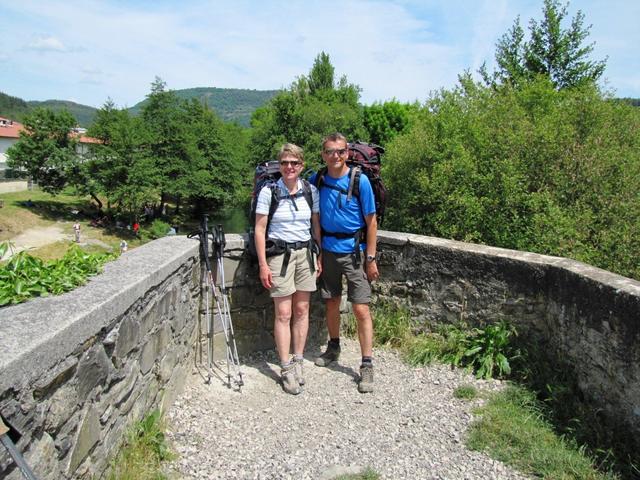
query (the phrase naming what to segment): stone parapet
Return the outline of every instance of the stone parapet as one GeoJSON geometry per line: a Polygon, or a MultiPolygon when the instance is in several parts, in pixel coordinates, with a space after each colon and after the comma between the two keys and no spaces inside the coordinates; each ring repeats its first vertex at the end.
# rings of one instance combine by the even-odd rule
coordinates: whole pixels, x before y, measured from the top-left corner
{"type": "Polygon", "coordinates": [[[387,301],[407,308],[417,323],[429,327],[444,323],[451,324],[465,323],[471,326],[484,326],[506,319],[518,330],[518,342],[527,350],[543,356],[546,363],[566,370],[567,377],[574,379],[585,400],[611,430],[640,444],[640,314],[640,282],[569,259],[535,254],[416,235],[381,231],[378,236],[379,264],[382,280],[375,285],[376,301],[387,301]]]}
{"type": "MultiPolygon", "coordinates": [[[[40,479],[90,478],[101,475],[122,441],[126,428],[154,408],[167,409],[179,391],[192,364],[200,288],[200,261],[197,241],[175,236],[155,241],[130,251],[105,267],[102,274],[90,279],[87,285],[60,296],[41,298],[0,310],[0,414],[23,435],[17,444],[40,479]]],[[[22,478],[4,452],[0,452],[0,477],[14,479],[22,478]]]]}

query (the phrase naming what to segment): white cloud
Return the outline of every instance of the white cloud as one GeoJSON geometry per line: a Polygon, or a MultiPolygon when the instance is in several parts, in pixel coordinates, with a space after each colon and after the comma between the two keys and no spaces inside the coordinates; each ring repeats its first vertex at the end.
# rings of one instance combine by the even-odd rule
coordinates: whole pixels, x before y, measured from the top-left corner
{"type": "Polygon", "coordinates": [[[42,36],[33,40],[28,44],[26,46],[27,49],[45,52],[48,51],[64,52],[68,50],[61,41],[57,38],[53,36],[42,36]]]}

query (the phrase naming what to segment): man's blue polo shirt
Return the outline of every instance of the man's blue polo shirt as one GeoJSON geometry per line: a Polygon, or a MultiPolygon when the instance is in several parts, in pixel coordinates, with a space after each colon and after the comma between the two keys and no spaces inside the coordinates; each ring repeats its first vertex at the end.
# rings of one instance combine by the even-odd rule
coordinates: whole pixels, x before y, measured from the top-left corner
{"type": "MultiPolygon", "coordinates": [[[[351,200],[347,203],[347,195],[326,185],[330,185],[340,188],[344,191],[348,191],[350,172],[345,175],[336,179],[325,173],[323,181],[325,185],[320,188],[320,222],[323,231],[332,232],[350,233],[358,231],[365,226],[364,216],[375,214],[375,197],[369,180],[364,173],[360,174],[360,191],[359,198],[352,194],[351,200]]],[[[322,249],[336,253],[352,253],[355,248],[355,238],[339,238],[323,235],[322,240],[322,249]]],[[[311,184],[315,184],[316,173],[309,180],[311,184]]],[[[365,250],[365,243],[360,243],[360,249],[365,250]]]]}

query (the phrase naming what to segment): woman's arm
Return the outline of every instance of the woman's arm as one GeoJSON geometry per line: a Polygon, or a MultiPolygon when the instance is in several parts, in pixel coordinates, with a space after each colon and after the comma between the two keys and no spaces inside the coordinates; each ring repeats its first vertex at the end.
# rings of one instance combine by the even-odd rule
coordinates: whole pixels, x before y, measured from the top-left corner
{"type": "Polygon", "coordinates": [[[321,238],[321,229],[320,222],[319,213],[312,213],[311,219],[313,238],[317,243],[319,250],[317,261],[317,269],[316,267],[317,276],[320,276],[322,269],[322,264],[321,260],[322,252],[321,247],[322,243],[321,238]]]}
{"type": "Polygon", "coordinates": [[[254,238],[259,266],[259,277],[262,284],[266,289],[270,289],[273,284],[273,280],[272,273],[267,263],[266,254],[266,235],[268,215],[256,214],[255,234],[254,238]]]}

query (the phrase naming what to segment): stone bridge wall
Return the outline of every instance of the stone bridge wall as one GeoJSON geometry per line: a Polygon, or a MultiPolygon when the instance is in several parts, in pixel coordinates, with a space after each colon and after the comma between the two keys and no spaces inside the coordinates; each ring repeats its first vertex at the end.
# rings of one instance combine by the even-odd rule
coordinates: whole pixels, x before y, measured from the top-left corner
{"type": "MultiPolygon", "coordinates": [[[[22,434],[18,445],[39,479],[99,478],[120,445],[126,428],[155,408],[167,409],[192,367],[200,286],[200,261],[198,243],[183,237],[168,237],[133,250],[105,266],[104,273],[94,278],[85,286],[61,296],[37,299],[0,310],[0,414],[22,434]]],[[[23,478],[0,447],[0,478],[17,479],[23,478]]]]}
{"type": "MultiPolygon", "coordinates": [[[[19,446],[42,479],[81,478],[104,471],[107,459],[116,451],[126,426],[155,407],[167,408],[192,366],[198,343],[201,274],[197,242],[181,237],[168,237],[131,251],[105,268],[105,272],[74,292],[0,310],[0,413],[24,434],[19,446]]],[[[604,413],[602,418],[640,437],[640,283],[571,260],[406,234],[380,232],[379,241],[381,281],[375,284],[376,301],[392,302],[410,309],[416,322],[428,325],[463,322],[480,326],[505,319],[517,326],[520,341],[548,355],[549,360],[571,370],[587,400],[604,413]]],[[[273,307],[270,299],[258,283],[256,267],[244,256],[244,239],[237,235],[228,235],[224,264],[238,346],[241,352],[272,348],[273,307]]],[[[316,294],[312,308],[310,348],[325,340],[322,304],[316,294]]],[[[224,341],[218,332],[214,346],[215,356],[224,357],[224,341]]],[[[1,452],[0,477],[12,469],[5,454],[1,452]]],[[[19,478],[15,469],[8,478],[19,478]]]]}

